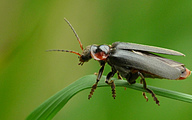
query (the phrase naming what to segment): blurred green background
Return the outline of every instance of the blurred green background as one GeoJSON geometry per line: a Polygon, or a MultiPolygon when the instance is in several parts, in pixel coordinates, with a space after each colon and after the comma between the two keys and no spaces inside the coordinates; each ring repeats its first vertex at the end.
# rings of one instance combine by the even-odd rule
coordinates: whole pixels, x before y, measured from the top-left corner
{"type": "MultiPolygon", "coordinates": [[[[110,44],[116,41],[129,42],[151,45],[177,50],[185,54],[187,57],[169,56],[165,56],[186,64],[187,68],[192,70],[192,66],[191,62],[192,58],[191,52],[192,40],[192,1],[188,0],[171,0],[167,1],[141,0],[133,1],[135,0],[104,0],[91,1],[87,0],[59,0],[55,1],[23,0],[1,0],[0,3],[0,97],[0,120],[20,120],[24,119],[37,107],[43,102],[57,92],[81,77],[98,71],[100,67],[97,61],[92,60],[82,66],[78,66],[78,60],[76,55],[67,53],[55,52],[44,52],[48,49],[62,49],[73,50],[81,52],[79,45],[71,29],[63,19],[65,17],[68,19],[76,30],[84,46],[92,44],[110,44]]],[[[117,96],[115,100],[111,97],[111,92],[110,88],[100,88],[96,90],[92,99],[90,100],[87,99],[90,90],[85,90],[74,96],[54,118],[54,120],[99,120],[112,120],[119,119],[123,120],[127,119],[136,120],[146,119],[151,120],[182,120],[192,120],[192,104],[178,101],[158,96],[161,105],[157,106],[148,93],[149,100],[147,103],[144,99],[141,92],[129,89],[125,90],[120,87],[117,90],[117,96]]],[[[171,80],[147,79],[148,86],[149,85],[177,91],[192,94],[192,76],[187,79],[181,81],[171,80]]],[[[104,72],[105,76],[110,70],[109,65],[104,72]]]]}

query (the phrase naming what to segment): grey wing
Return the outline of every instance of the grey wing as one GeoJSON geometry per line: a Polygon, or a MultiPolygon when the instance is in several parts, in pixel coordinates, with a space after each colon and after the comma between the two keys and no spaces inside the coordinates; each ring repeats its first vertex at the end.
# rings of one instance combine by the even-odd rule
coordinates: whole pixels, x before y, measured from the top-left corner
{"type": "Polygon", "coordinates": [[[153,54],[148,53],[148,54],[139,53],[135,53],[130,51],[124,50],[114,50],[110,56],[107,58],[109,58],[108,60],[109,64],[120,67],[125,68],[132,68],[144,71],[160,77],[160,78],[173,79],[178,79],[182,73],[185,69],[184,65],[180,63],[173,61],[169,59],[164,58],[153,54]]]}
{"type": "Polygon", "coordinates": [[[128,50],[144,51],[150,52],[163,54],[174,55],[181,56],[185,56],[185,55],[177,51],[172,50],[158,47],[151,46],[138,44],[132,43],[116,42],[112,44],[112,47],[117,49],[128,50]]]}

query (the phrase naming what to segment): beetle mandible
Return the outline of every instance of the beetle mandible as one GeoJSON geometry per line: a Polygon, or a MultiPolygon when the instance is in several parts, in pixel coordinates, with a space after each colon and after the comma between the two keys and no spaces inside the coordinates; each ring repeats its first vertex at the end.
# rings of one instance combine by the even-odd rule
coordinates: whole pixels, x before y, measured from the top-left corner
{"type": "MultiPolygon", "coordinates": [[[[111,67],[111,72],[108,73],[106,77],[105,82],[111,86],[112,90],[112,96],[115,100],[116,94],[114,81],[109,79],[112,77],[117,73],[119,79],[125,78],[129,84],[133,84],[135,83],[137,78],[140,77],[140,83],[142,83],[144,88],[147,92],[151,94],[155,102],[159,105],[159,101],[156,96],[154,92],[148,88],[147,87],[146,83],[145,78],[155,78],[175,80],[181,80],[185,79],[191,74],[190,70],[186,68],[184,64],[165,58],[155,54],[153,53],[165,54],[170,55],[181,56],[185,56],[185,55],[179,52],[173,50],[157,47],[132,43],[116,42],[111,45],[90,45],[83,49],[83,46],[75,30],[67,19],[63,18],[68,24],[71,28],[75,35],[79,43],[82,50],[81,54],[77,52],[69,50],[47,50],[50,51],[57,51],[73,53],[79,56],[79,61],[81,62],[77,65],[83,65],[85,61],[86,62],[88,62],[92,58],[98,61],[101,67],[97,75],[96,83],[93,85],[90,93],[88,97],[89,100],[92,97],[93,93],[97,87],[98,83],[99,82],[104,70],[104,68],[107,62],[111,67]]],[[[143,94],[144,98],[148,101],[148,99],[144,91],[143,94]]]]}

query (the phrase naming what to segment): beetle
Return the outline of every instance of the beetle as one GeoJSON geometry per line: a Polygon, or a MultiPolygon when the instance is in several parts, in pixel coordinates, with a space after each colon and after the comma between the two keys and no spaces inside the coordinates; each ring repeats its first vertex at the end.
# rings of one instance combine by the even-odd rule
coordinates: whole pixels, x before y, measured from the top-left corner
{"type": "MultiPolygon", "coordinates": [[[[157,78],[161,79],[180,80],[186,79],[191,73],[191,71],[185,67],[185,65],[181,63],[159,56],[154,53],[163,54],[178,56],[186,56],[180,52],[179,52],[172,50],[163,48],[151,46],[132,43],[118,42],[116,42],[111,45],[90,45],[88,46],[84,49],[79,37],[78,36],[75,30],[67,19],[63,18],[68,24],[74,33],[79,43],[82,50],[81,54],[77,52],[69,50],[57,50],[59,49],[47,50],[50,51],[57,51],[73,53],[79,56],[79,61],[80,61],[78,65],[83,65],[85,61],[86,62],[88,62],[92,58],[99,62],[99,63],[101,67],[97,75],[96,83],[93,85],[90,94],[88,95],[88,99],[92,98],[93,93],[97,87],[98,83],[99,82],[104,70],[106,63],[111,66],[111,72],[108,73],[106,77],[105,82],[111,86],[112,90],[112,96],[115,100],[116,94],[114,81],[109,79],[111,78],[117,73],[119,79],[125,78],[129,84],[133,84],[135,83],[137,78],[140,77],[140,83],[143,84],[143,88],[149,93],[151,94],[155,102],[159,105],[159,101],[156,96],[154,92],[148,88],[146,83],[145,78],[157,78]]],[[[144,91],[143,94],[144,98],[148,101],[148,99],[144,91]]]]}

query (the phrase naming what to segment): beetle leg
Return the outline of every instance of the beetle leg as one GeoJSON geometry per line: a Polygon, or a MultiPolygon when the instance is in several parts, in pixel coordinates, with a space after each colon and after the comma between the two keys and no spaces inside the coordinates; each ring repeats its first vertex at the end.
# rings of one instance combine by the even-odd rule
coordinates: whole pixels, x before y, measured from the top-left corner
{"type": "Polygon", "coordinates": [[[145,92],[142,92],[142,94],[148,103],[148,97],[147,97],[145,92]]]}
{"type": "MultiPolygon", "coordinates": [[[[154,100],[156,103],[156,104],[160,105],[159,102],[159,101],[156,96],[154,92],[151,90],[147,88],[146,82],[144,76],[143,77],[142,73],[138,72],[139,77],[140,76],[143,83],[143,87],[147,92],[151,94],[154,99],[154,100]]],[[[144,96],[145,98],[145,93],[144,96]]]]}
{"type": "Polygon", "coordinates": [[[118,79],[121,79],[122,81],[122,78],[117,70],[118,79]]]}
{"type": "MultiPolygon", "coordinates": [[[[147,97],[145,92],[142,92],[142,94],[146,100],[147,101],[148,101],[148,97],[147,97]]],[[[143,84],[142,79],[141,77],[140,82],[140,84],[143,84]]]]}
{"type": "Polygon", "coordinates": [[[97,76],[96,82],[92,87],[90,94],[88,95],[88,99],[90,99],[92,97],[93,93],[97,87],[98,82],[99,82],[103,72],[105,64],[104,63],[101,67],[97,76]]]}
{"type": "Polygon", "coordinates": [[[113,77],[116,72],[116,70],[112,68],[112,71],[108,73],[107,77],[106,78],[105,82],[108,84],[111,85],[111,89],[112,89],[112,96],[115,99],[116,95],[115,85],[113,80],[110,80],[111,77],[113,77]],[[109,80],[110,80],[110,81],[109,80]]]}
{"type": "MultiPolygon", "coordinates": [[[[117,72],[118,79],[124,80],[123,79],[118,71],[117,72]]],[[[126,90],[126,87],[123,88],[126,90]]]]}

